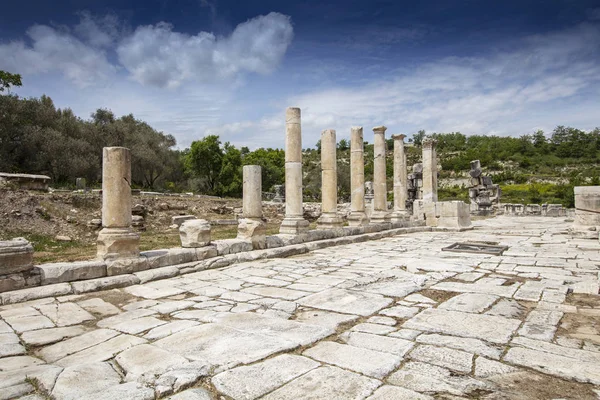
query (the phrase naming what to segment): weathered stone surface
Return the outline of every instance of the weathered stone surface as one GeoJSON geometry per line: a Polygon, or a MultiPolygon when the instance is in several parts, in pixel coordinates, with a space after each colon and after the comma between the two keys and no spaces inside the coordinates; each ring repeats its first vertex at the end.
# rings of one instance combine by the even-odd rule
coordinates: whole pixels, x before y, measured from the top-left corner
{"type": "Polygon", "coordinates": [[[360,317],[354,315],[342,314],[327,311],[315,310],[311,310],[309,311],[300,311],[295,314],[296,321],[325,327],[334,330],[341,324],[356,320],[360,317]]]}
{"type": "Polygon", "coordinates": [[[195,388],[193,389],[189,389],[182,392],[176,394],[167,398],[169,400],[214,400],[210,393],[206,390],[201,388],[195,388]]]}
{"type": "Polygon", "coordinates": [[[45,347],[37,352],[37,355],[46,361],[52,363],[62,358],[106,341],[118,335],[120,333],[115,331],[106,329],[98,329],[64,341],[45,347]]]}
{"type": "Polygon", "coordinates": [[[509,350],[504,358],[505,362],[531,368],[547,374],[586,383],[588,382],[596,385],[600,385],[600,363],[578,360],[560,355],[542,352],[525,348],[515,347],[509,350]]]}
{"type": "Polygon", "coordinates": [[[46,345],[58,342],[66,338],[77,336],[85,332],[85,328],[81,326],[71,326],[67,327],[51,328],[25,332],[21,335],[21,339],[27,344],[31,346],[39,346],[46,345]]]}
{"type": "Polygon", "coordinates": [[[458,350],[428,345],[418,345],[410,354],[410,358],[414,360],[447,368],[448,369],[463,373],[470,373],[472,368],[473,358],[473,354],[458,350]]]}
{"type": "Polygon", "coordinates": [[[430,396],[419,393],[411,390],[396,386],[388,385],[384,385],[375,391],[373,395],[369,396],[366,400],[434,400],[434,398],[430,396]]]}
{"type": "Polygon", "coordinates": [[[315,308],[350,314],[356,314],[366,316],[370,315],[389,305],[393,301],[378,294],[364,293],[341,289],[331,289],[326,291],[307,296],[297,301],[302,305],[315,308]]]}
{"type": "Polygon", "coordinates": [[[46,286],[19,290],[5,293],[0,293],[0,299],[3,304],[11,304],[50,297],[71,294],[73,289],[72,289],[70,284],[66,283],[60,283],[46,286]]]}
{"type": "Polygon", "coordinates": [[[135,272],[134,275],[139,278],[141,284],[155,280],[168,278],[176,276],[179,274],[179,269],[175,266],[167,266],[165,267],[159,268],[143,271],[135,272]]]}
{"type": "Polygon", "coordinates": [[[414,343],[408,340],[359,332],[350,332],[341,336],[341,339],[345,341],[348,344],[356,347],[360,347],[381,352],[394,354],[400,356],[404,356],[414,345],[414,343]]]}
{"type": "Polygon", "coordinates": [[[189,219],[181,223],[179,230],[182,247],[201,247],[209,245],[211,241],[211,227],[209,222],[203,219],[189,219]]]}
{"type": "Polygon", "coordinates": [[[410,318],[417,314],[421,310],[417,307],[409,307],[400,305],[389,308],[380,311],[380,314],[398,318],[410,318]]]}
{"type": "Polygon", "coordinates": [[[98,260],[90,261],[66,262],[43,264],[35,267],[40,271],[41,283],[43,285],[89,279],[97,278],[106,276],[106,265],[104,261],[98,260]]]}
{"type": "Polygon", "coordinates": [[[237,239],[245,241],[251,241],[253,249],[266,249],[266,224],[259,218],[243,218],[239,220],[237,239]]]}
{"type": "Polygon", "coordinates": [[[93,316],[82,308],[73,303],[59,303],[57,304],[48,304],[39,306],[38,308],[40,312],[52,320],[56,326],[61,327],[63,326],[76,325],[86,321],[95,320],[93,316]]]}
{"type": "Polygon", "coordinates": [[[400,364],[402,357],[394,354],[381,352],[332,342],[325,341],[319,343],[314,347],[304,351],[303,355],[307,356],[320,361],[364,374],[368,376],[381,379],[387,375],[400,364]]]}
{"type": "Polygon", "coordinates": [[[444,392],[459,396],[463,396],[477,390],[492,388],[488,384],[465,375],[457,375],[444,368],[424,363],[416,362],[407,362],[401,369],[390,376],[387,380],[389,383],[400,386],[419,392],[433,393],[444,392]]]}
{"type": "Polygon", "coordinates": [[[264,400],[290,400],[301,399],[306,400],[334,399],[346,400],[364,398],[374,391],[381,383],[374,379],[368,378],[336,367],[324,366],[313,370],[278,389],[263,397],[264,400]]]}
{"type": "Polygon", "coordinates": [[[438,306],[438,308],[469,313],[479,313],[485,310],[498,300],[498,296],[475,293],[463,293],[448,300],[438,306]]]}
{"type": "Polygon", "coordinates": [[[138,284],[140,282],[138,277],[130,274],[124,275],[113,276],[77,282],[71,283],[74,293],[79,294],[102,290],[107,290],[117,288],[125,287],[138,284]]]}
{"type": "Polygon", "coordinates": [[[518,369],[508,365],[501,363],[497,361],[490,360],[484,357],[477,357],[475,361],[475,365],[474,374],[476,377],[485,378],[491,377],[497,375],[502,375],[517,372],[518,369]]]}
{"type": "Polygon", "coordinates": [[[129,348],[147,342],[144,339],[129,335],[122,334],[104,342],[63,358],[57,361],[56,365],[65,367],[82,364],[105,361],[111,359],[117,354],[129,348]]]}
{"type": "Polygon", "coordinates": [[[406,328],[445,334],[456,336],[476,338],[488,341],[494,343],[506,343],[521,324],[520,320],[482,314],[474,314],[438,309],[426,309],[402,325],[406,328]]]}
{"type": "Polygon", "coordinates": [[[102,317],[110,316],[117,314],[121,312],[118,308],[111,304],[99,298],[91,298],[91,299],[80,301],[77,304],[92,314],[96,314],[102,317]]]}
{"type": "Polygon", "coordinates": [[[245,292],[261,296],[277,298],[287,300],[296,300],[309,294],[306,292],[284,288],[265,286],[263,287],[253,287],[242,290],[245,292]]]}
{"type": "Polygon", "coordinates": [[[144,335],[144,338],[150,340],[155,340],[163,338],[186,329],[191,327],[199,325],[199,322],[194,321],[190,320],[177,320],[151,329],[148,333],[144,335]]]}
{"type": "Polygon", "coordinates": [[[11,326],[14,331],[18,333],[22,333],[28,331],[46,328],[51,328],[55,326],[52,321],[45,316],[41,315],[29,315],[25,316],[6,317],[5,319],[7,323],[11,326]]]}
{"type": "Polygon", "coordinates": [[[232,369],[221,373],[212,378],[212,383],[219,392],[236,399],[255,399],[273,390],[299,376],[319,366],[318,363],[307,358],[294,355],[281,355],[262,362],[248,366],[244,366],[232,369]]]}
{"type": "Polygon", "coordinates": [[[33,267],[33,247],[25,238],[13,238],[15,239],[4,241],[0,241],[0,275],[5,275],[27,271],[33,267]]]}
{"type": "Polygon", "coordinates": [[[185,358],[149,344],[142,344],[124,351],[115,358],[116,361],[126,374],[126,380],[131,381],[137,380],[139,376],[144,375],[150,376],[162,374],[172,367],[189,363],[185,358]]]}
{"type": "Polygon", "coordinates": [[[422,334],[417,337],[417,342],[422,343],[462,350],[476,354],[483,355],[495,359],[499,359],[502,353],[503,349],[492,346],[487,344],[483,341],[476,339],[442,335],[436,334],[422,334]]]}
{"type": "Polygon", "coordinates": [[[106,271],[108,276],[112,276],[128,274],[132,274],[132,273],[146,270],[150,268],[147,258],[144,255],[139,257],[135,257],[121,258],[106,261],[106,271]]]}
{"type": "MultiPolygon", "coordinates": [[[[193,220],[200,221],[205,221],[203,220],[198,220],[195,215],[176,215],[171,218],[172,225],[176,225],[180,228],[185,222],[193,220]]],[[[209,231],[210,229],[210,223],[209,225],[209,231]]]]}

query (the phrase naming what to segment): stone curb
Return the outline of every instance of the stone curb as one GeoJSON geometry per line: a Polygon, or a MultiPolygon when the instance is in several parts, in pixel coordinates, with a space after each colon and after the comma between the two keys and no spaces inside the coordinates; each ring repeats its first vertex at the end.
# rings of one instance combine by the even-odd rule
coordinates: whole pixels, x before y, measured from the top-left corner
{"type": "Polygon", "coordinates": [[[71,294],[79,294],[124,287],[172,277],[179,275],[228,266],[232,264],[271,258],[283,258],[333,246],[356,243],[404,234],[419,232],[430,232],[435,230],[427,226],[395,227],[403,223],[393,224],[372,225],[365,227],[344,228],[330,231],[313,231],[300,235],[278,235],[267,237],[267,249],[247,251],[248,247],[237,242],[250,243],[234,239],[228,239],[200,248],[179,248],[142,252],[139,264],[133,259],[129,263],[138,268],[140,264],[146,267],[142,270],[136,269],[130,273],[86,279],[92,272],[85,273],[86,265],[97,274],[104,267],[106,272],[111,266],[111,262],[93,261],[46,264],[35,267],[49,274],[52,270],[51,279],[45,279],[46,282],[63,277],[78,279],[78,281],[55,283],[8,292],[0,293],[0,305],[7,305],[26,301],[71,294]],[[65,274],[64,267],[70,264],[75,272],[65,274]],[[229,244],[226,249],[221,242],[229,244]],[[232,248],[238,251],[232,253],[232,248]]]}

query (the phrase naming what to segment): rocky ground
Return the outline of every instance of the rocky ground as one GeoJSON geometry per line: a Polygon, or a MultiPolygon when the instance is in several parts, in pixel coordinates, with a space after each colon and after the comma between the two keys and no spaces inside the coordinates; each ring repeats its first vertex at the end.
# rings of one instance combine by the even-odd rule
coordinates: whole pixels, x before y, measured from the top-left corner
{"type": "Polygon", "coordinates": [[[462,233],[416,233],[364,243],[329,248],[285,259],[261,260],[83,296],[65,296],[0,307],[0,384],[2,398],[55,399],[365,399],[596,399],[600,397],[600,299],[599,292],[600,246],[598,241],[571,239],[566,234],[567,224],[561,218],[525,217],[517,218],[499,217],[475,222],[476,230],[462,233]],[[440,249],[458,241],[495,242],[510,247],[502,256],[445,252],[440,249]]]}

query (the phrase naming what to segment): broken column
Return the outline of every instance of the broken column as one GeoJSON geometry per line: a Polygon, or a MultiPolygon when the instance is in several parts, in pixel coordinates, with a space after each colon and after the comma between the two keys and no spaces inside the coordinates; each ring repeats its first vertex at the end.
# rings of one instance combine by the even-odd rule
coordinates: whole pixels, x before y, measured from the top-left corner
{"type": "Polygon", "coordinates": [[[363,127],[352,127],[351,132],[351,212],[347,219],[350,226],[360,226],[368,224],[369,220],[365,212],[365,193],[364,170],[364,154],[363,131],[363,127]]]}
{"type": "Polygon", "coordinates": [[[435,144],[436,146],[437,141],[431,138],[425,138],[422,143],[423,174],[423,200],[425,203],[430,202],[438,202],[437,174],[437,166],[435,144]]]}
{"type": "Polygon", "coordinates": [[[406,135],[401,134],[397,135],[393,135],[392,137],[394,141],[393,184],[394,198],[394,210],[391,216],[391,222],[401,222],[408,219],[408,214],[406,210],[407,190],[407,180],[406,157],[404,143],[404,139],[406,135]]]}
{"type": "Polygon", "coordinates": [[[132,220],[131,207],[131,157],[129,149],[122,147],[104,147],[103,152],[102,204],[102,222],[103,228],[99,233],[97,241],[97,254],[100,259],[108,259],[139,257],[139,235],[132,230],[131,225],[132,220]]]}
{"type": "Polygon", "coordinates": [[[239,222],[237,239],[251,240],[254,249],[264,249],[266,246],[266,225],[262,219],[263,215],[262,210],[262,186],[261,167],[257,165],[247,165],[243,167],[243,205],[242,218],[239,222]]]}
{"type": "Polygon", "coordinates": [[[390,216],[387,210],[387,198],[386,175],[386,151],[385,132],[387,128],[384,126],[373,127],[374,135],[374,209],[371,218],[371,223],[386,223],[390,221],[390,216]]]}
{"type": "Polygon", "coordinates": [[[574,187],[575,201],[575,216],[573,225],[570,232],[576,237],[594,239],[599,239],[600,221],[600,186],[578,186],[574,187]]]}
{"type": "Polygon", "coordinates": [[[335,229],[343,226],[343,221],[339,216],[337,212],[337,173],[336,150],[336,130],[328,129],[322,132],[321,137],[321,159],[322,181],[322,196],[321,215],[317,221],[318,229],[335,229]]]}
{"type": "Polygon", "coordinates": [[[286,111],[286,137],[285,160],[285,174],[286,212],[285,217],[280,226],[280,233],[285,234],[298,234],[307,231],[309,226],[309,222],[303,218],[302,195],[302,151],[301,128],[301,112],[300,108],[290,107],[286,111]]]}

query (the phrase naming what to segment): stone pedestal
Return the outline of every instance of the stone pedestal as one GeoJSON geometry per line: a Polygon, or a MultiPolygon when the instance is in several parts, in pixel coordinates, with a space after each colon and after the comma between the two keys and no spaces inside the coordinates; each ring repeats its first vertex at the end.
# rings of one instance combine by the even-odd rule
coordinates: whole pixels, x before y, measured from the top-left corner
{"type": "Polygon", "coordinates": [[[261,167],[257,165],[247,165],[243,167],[243,206],[242,219],[239,220],[237,239],[250,240],[254,249],[262,249],[266,248],[266,225],[262,220],[262,186],[261,167]]]}
{"type": "Polygon", "coordinates": [[[280,233],[285,234],[299,234],[307,231],[309,227],[309,222],[303,218],[302,195],[302,151],[301,128],[301,112],[299,108],[290,107],[286,111],[286,137],[285,160],[285,182],[286,204],[286,212],[285,217],[280,226],[280,233]]]}
{"type": "Polygon", "coordinates": [[[462,201],[427,202],[423,200],[417,200],[413,203],[415,219],[420,220],[425,220],[427,226],[433,227],[446,228],[454,230],[466,230],[472,228],[470,214],[470,206],[462,201]]]}
{"type": "Polygon", "coordinates": [[[423,200],[426,202],[438,202],[437,172],[436,150],[435,147],[437,141],[431,138],[425,138],[422,143],[423,173],[423,200]]]}
{"type": "Polygon", "coordinates": [[[25,238],[13,238],[15,239],[4,241],[0,241],[0,275],[7,275],[16,273],[27,272],[33,268],[33,246],[25,238]]]}
{"type": "Polygon", "coordinates": [[[379,126],[374,128],[373,127],[374,135],[374,198],[373,202],[374,208],[373,213],[371,216],[371,223],[386,223],[390,222],[390,215],[387,209],[387,197],[386,174],[386,151],[385,132],[387,128],[384,126],[379,126]]]}
{"type": "Polygon", "coordinates": [[[600,223],[600,186],[579,186],[574,188],[575,198],[575,216],[573,225],[570,231],[574,237],[594,239],[599,239],[600,223]]]}
{"type": "Polygon", "coordinates": [[[103,228],[99,233],[97,241],[97,257],[105,260],[118,258],[139,257],[139,235],[132,230],[131,225],[132,220],[131,207],[131,157],[129,149],[121,147],[104,147],[103,152],[102,209],[102,222],[103,228]]]}
{"type": "Polygon", "coordinates": [[[348,218],[349,226],[362,226],[368,224],[369,220],[365,212],[365,192],[364,169],[364,152],[363,131],[363,127],[352,127],[351,132],[351,212],[348,218]]]}
{"type": "Polygon", "coordinates": [[[322,180],[322,196],[321,215],[317,221],[318,229],[335,229],[343,226],[343,220],[339,216],[337,212],[337,174],[336,151],[336,131],[331,129],[323,131],[321,137],[321,158],[322,180]]]}
{"type": "Polygon", "coordinates": [[[404,143],[404,139],[406,135],[401,134],[399,135],[393,135],[392,137],[394,141],[393,184],[394,198],[394,209],[391,215],[391,222],[401,222],[409,219],[409,215],[406,209],[407,193],[407,176],[406,157],[404,143]]]}

